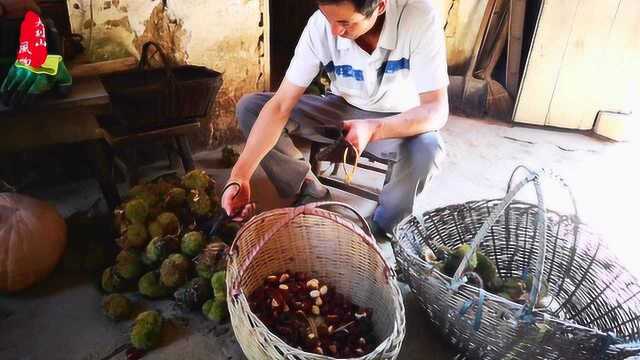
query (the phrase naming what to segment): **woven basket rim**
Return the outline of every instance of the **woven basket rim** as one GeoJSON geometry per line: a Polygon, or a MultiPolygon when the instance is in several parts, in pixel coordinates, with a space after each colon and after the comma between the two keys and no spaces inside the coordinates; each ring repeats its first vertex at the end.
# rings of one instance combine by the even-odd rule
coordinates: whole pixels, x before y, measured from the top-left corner
{"type": "MultiPolygon", "coordinates": [[[[411,260],[423,267],[429,268],[450,284],[453,278],[439,271],[428,261],[424,259],[410,246],[404,241],[400,241],[401,233],[405,233],[405,231],[400,230],[412,221],[421,221],[413,214],[409,214],[394,227],[392,242],[395,246],[400,246],[411,260]]],[[[546,209],[547,218],[554,222],[559,223],[563,221],[571,220],[576,227],[582,232],[597,237],[602,243],[602,237],[600,233],[595,231],[575,215],[567,215],[555,210],[546,209]]],[[[524,308],[524,305],[519,304],[483,289],[466,283],[459,288],[469,290],[478,293],[484,290],[485,299],[511,310],[515,309],[520,310],[524,308]]],[[[604,332],[597,328],[584,326],[569,320],[565,320],[549,314],[539,309],[534,308],[532,315],[537,318],[543,318],[547,321],[571,325],[571,327],[582,329],[603,336],[611,336],[611,334],[604,332]]],[[[492,198],[488,199],[472,200],[459,203],[442,206],[422,211],[423,214],[439,212],[452,209],[464,207],[470,204],[500,202],[504,198],[492,198]]],[[[526,201],[514,199],[510,205],[523,205],[530,208],[537,208],[537,205],[526,201]]],[[[621,265],[622,268],[633,278],[638,282],[638,278],[625,267],[621,265]]],[[[616,254],[611,254],[614,258],[616,254]]]]}
{"type": "MultiPolygon", "coordinates": [[[[253,224],[258,222],[269,216],[276,216],[287,213],[290,217],[285,225],[292,221],[295,217],[302,216],[314,216],[321,217],[327,220],[332,221],[343,227],[356,233],[360,239],[370,247],[382,261],[385,266],[385,276],[388,281],[392,278],[397,279],[395,272],[383,255],[372,236],[366,234],[362,228],[351,221],[333,212],[314,206],[321,203],[312,203],[298,207],[294,207],[280,208],[264,212],[255,216],[246,223],[238,232],[234,240],[229,248],[229,259],[232,259],[236,254],[237,241],[241,238],[245,230],[250,228],[253,224]]],[[[257,249],[255,256],[262,249],[257,249]]]]}
{"type": "MultiPolygon", "coordinates": [[[[564,214],[556,210],[547,209],[546,212],[548,218],[555,222],[559,223],[570,219],[576,227],[583,231],[600,239],[602,239],[602,234],[596,231],[578,217],[564,214]]],[[[497,202],[499,203],[504,198],[491,198],[489,199],[472,200],[459,203],[436,207],[422,212],[422,214],[439,212],[445,210],[463,207],[471,204],[497,202]]],[[[392,230],[392,243],[399,243],[398,241],[400,229],[413,220],[420,222],[420,219],[413,214],[409,214],[398,223],[392,230]]],[[[511,203],[511,205],[525,205],[532,208],[537,208],[537,205],[525,201],[514,199],[511,203]]],[[[416,255],[412,248],[409,254],[423,264],[427,264],[427,262],[417,255],[416,255]]]]}
{"type": "MultiPolygon", "coordinates": [[[[395,272],[384,257],[373,240],[358,226],[350,220],[328,210],[307,205],[299,207],[280,208],[264,212],[254,217],[239,230],[230,249],[227,271],[227,289],[232,295],[227,298],[230,305],[235,301],[238,307],[243,309],[245,313],[243,317],[247,318],[258,328],[274,339],[279,340],[278,347],[287,351],[283,354],[284,359],[294,356],[302,356],[315,359],[334,359],[329,356],[310,353],[293,347],[286,343],[275,334],[251,311],[246,294],[241,287],[236,291],[234,282],[239,285],[243,275],[239,273],[241,265],[236,251],[237,243],[244,233],[249,230],[252,226],[270,216],[281,216],[294,213],[295,215],[289,221],[299,216],[314,216],[321,217],[327,221],[333,221],[342,226],[346,226],[348,230],[353,230],[363,242],[367,238],[373,241],[374,252],[386,267],[385,277],[386,281],[385,286],[391,290],[391,299],[394,309],[389,312],[394,315],[392,330],[386,338],[380,339],[380,344],[368,354],[355,359],[370,359],[374,356],[379,356],[395,342],[402,343],[406,330],[405,309],[401,291],[398,285],[395,272]],[[307,210],[313,210],[310,214],[307,210]]],[[[262,345],[270,340],[262,339],[253,339],[262,345]]]]}

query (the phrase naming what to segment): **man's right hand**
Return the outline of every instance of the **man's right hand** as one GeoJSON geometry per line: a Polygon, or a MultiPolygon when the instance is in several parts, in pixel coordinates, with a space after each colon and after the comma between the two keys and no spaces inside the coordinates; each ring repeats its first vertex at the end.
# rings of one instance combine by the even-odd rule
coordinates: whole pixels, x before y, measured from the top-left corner
{"type": "Polygon", "coordinates": [[[290,82],[285,78],[276,93],[263,107],[251,130],[244,148],[232,171],[228,184],[236,183],[238,185],[232,185],[222,194],[221,203],[228,215],[233,217],[235,221],[241,221],[250,218],[255,213],[255,204],[251,203],[250,179],[255,170],[265,156],[276,144],[290,116],[292,110],[304,93],[305,89],[290,82]]]}
{"type": "Polygon", "coordinates": [[[248,180],[231,179],[227,182],[226,191],[222,194],[221,203],[223,208],[224,208],[228,215],[233,217],[233,221],[243,221],[253,217],[255,210],[255,204],[251,202],[251,195],[250,184],[248,180]]]}

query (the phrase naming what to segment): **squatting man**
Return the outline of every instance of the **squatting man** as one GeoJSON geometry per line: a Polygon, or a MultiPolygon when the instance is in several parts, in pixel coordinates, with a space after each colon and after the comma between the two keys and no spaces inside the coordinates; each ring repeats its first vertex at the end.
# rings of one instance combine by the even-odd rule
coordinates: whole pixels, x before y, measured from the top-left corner
{"type": "Polygon", "coordinates": [[[236,113],[241,129],[247,138],[245,147],[231,173],[228,184],[234,184],[223,194],[222,205],[227,212],[241,218],[250,217],[255,209],[251,201],[250,179],[260,163],[281,197],[295,197],[295,205],[331,199],[331,194],[314,175],[303,155],[294,145],[290,136],[297,136],[317,141],[331,142],[316,130],[330,125],[343,129],[347,141],[360,153],[365,150],[379,157],[396,161],[390,182],[384,186],[370,224],[378,235],[388,234],[396,223],[411,211],[416,190],[422,191],[438,168],[444,153],[442,140],[438,132],[447,122],[449,110],[447,92],[448,80],[444,31],[438,12],[427,0],[318,0],[318,10],[310,18],[300,38],[282,84],[275,93],[257,93],[246,95],[238,102],[236,113]],[[330,91],[325,96],[305,95],[305,91],[322,69],[331,81],[330,91]]]}

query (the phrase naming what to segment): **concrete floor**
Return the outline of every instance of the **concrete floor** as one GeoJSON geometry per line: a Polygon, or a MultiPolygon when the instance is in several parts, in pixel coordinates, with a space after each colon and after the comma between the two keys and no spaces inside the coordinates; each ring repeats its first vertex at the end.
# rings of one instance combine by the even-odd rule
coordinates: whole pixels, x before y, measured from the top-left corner
{"type": "MultiPolygon", "coordinates": [[[[516,165],[524,164],[533,168],[544,167],[561,174],[571,186],[577,199],[581,217],[595,229],[605,235],[611,247],[631,270],[640,277],[640,266],[635,260],[640,246],[632,237],[632,226],[637,219],[634,206],[640,199],[637,181],[640,168],[637,164],[638,143],[612,143],[581,134],[511,126],[496,122],[452,117],[443,132],[448,148],[448,158],[442,172],[433,182],[430,189],[416,204],[422,210],[454,203],[503,196],[510,173],[516,165]]],[[[100,311],[101,294],[91,276],[57,270],[47,281],[19,295],[0,296],[0,359],[125,359],[124,353],[116,351],[126,342],[130,322],[114,323],[104,318],[100,311]]],[[[137,307],[159,309],[168,322],[161,347],[146,356],[151,359],[244,359],[228,325],[213,326],[198,313],[186,314],[175,308],[170,301],[147,303],[140,298],[137,307]]],[[[407,334],[399,360],[452,359],[456,354],[445,345],[428,323],[412,295],[403,285],[407,310],[407,334]]],[[[88,180],[80,183],[46,189],[35,189],[33,195],[53,201],[64,215],[89,206],[99,195],[95,182],[88,180]]],[[[278,199],[272,186],[260,170],[254,180],[254,195],[260,209],[264,210],[286,205],[286,200],[278,199]]],[[[207,152],[196,155],[198,166],[208,169],[222,183],[228,175],[228,170],[218,169],[219,152],[207,152]]],[[[568,197],[559,189],[549,185],[545,190],[547,204],[552,208],[567,211],[568,197]]],[[[354,205],[366,216],[374,210],[375,203],[333,190],[335,199],[354,205]]],[[[369,185],[381,184],[382,178],[367,175],[362,171],[357,174],[357,180],[369,185]]],[[[383,245],[386,255],[392,257],[389,245],[383,245]]],[[[531,191],[522,198],[532,200],[531,191]]]]}

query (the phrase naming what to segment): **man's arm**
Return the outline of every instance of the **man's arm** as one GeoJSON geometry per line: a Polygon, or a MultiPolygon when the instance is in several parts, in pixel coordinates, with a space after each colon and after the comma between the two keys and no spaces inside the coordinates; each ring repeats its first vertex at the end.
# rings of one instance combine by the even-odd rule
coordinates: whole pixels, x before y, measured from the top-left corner
{"type": "Polygon", "coordinates": [[[250,218],[255,210],[255,206],[251,201],[250,180],[257,167],[266,154],[275,146],[288,120],[293,108],[304,93],[305,88],[296,86],[285,78],[278,90],[270,100],[265,104],[251,130],[244,149],[232,170],[227,184],[234,184],[233,190],[225,191],[221,197],[221,204],[229,216],[233,215],[235,221],[250,218]]]}
{"type": "Polygon", "coordinates": [[[369,142],[392,138],[403,138],[413,136],[427,132],[440,130],[446,123],[448,119],[449,111],[447,88],[443,88],[438,90],[427,92],[420,94],[420,105],[416,107],[399,114],[383,118],[345,121],[344,128],[349,131],[345,139],[353,144],[361,153],[369,142]]]}
{"type": "Polygon", "coordinates": [[[255,171],[261,161],[271,149],[275,146],[287,122],[294,107],[304,93],[305,88],[297,86],[290,82],[285,78],[276,93],[265,105],[261,111],[252,129],[248,138],[244,149],[231,173],[230,181],[248,181],[255,171]]]}

